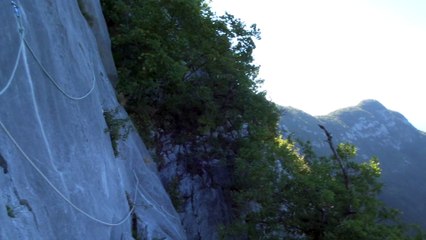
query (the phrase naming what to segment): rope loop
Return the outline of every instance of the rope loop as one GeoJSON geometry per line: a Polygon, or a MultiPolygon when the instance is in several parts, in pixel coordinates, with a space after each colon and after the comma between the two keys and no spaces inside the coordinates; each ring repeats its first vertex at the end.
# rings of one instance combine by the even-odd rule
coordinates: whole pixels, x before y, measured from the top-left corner
{"type": "Polygon", "coordinates": [[[14,67],[13,68],[12,73],[7,82],[4,88],[0,90],[0,96],[7,90],[14,79],[21,55],[26,53],[23,53],[23,48],[26,47],[29,51],[36,62],[52,84],[60,91],[63,95],[72,100],[82,100],[86,98],[94,91],[96,84],[96,78],[93,72],[93,78],[91,86],[89,90],[81,96],[74,96],[66,92],[52,76],[47,70],[35,53],[34,49],[30,45],[24,36],[24,29],[22,21],[22,12],[20,7],[16,1],[10,1],[16,17],[18,27],[18,31],[20,35],[20,45],[14,67]]]}
{"type": "MultiPolygon", "coordinates": [[[[66,93],[48,72],[35,54],[33,49],[29,45],[24,36],[24,30],[22,22],[20,7],[16,2],[12,0],[11,3],[17,20],[18,30],[20,37],[20,44],[18,52],[12,72],[4,88],[0,90],[0,96],[6,92],[15,77],[18,66],[22,55],[26,53],[23,51],[25,46],[29,50],[33,57],[44,73],[59,91],[60,91],[67,97],[74,100],[81,100],[89,96],[93,91],[95,87],[96,79],[93,73],[93,82],[90,90],[82,96],[78,97],[71,96],[71,95],[66,93]]],[[[12,142],[22,155],[34,169],[59,196],[74,209],[90,219],[100,224],[108,226],[119,226],[127,221],[135,210],[135,206],[134,204],[123,219],[117,222],[109,222],[101,220],[97,218],[80,208],[62,193],[60,189],[53,184],[50,180],[21,147],[13,136],[0,119],[0,126],[12,142]]],[[[136,184],[134,192],[134,203],[136,200],[138,191],[139,181],[135,174],[136,180],[136,184]]]]}
{"type": "Polygon", "coordinates": [[[12,70],[12,72],[10,76],[6,82],[6,84],[3,89],[0,90],[0,96],[6,92],[15,78],[16,73],[22,53],[24,46],[23,36],[21,36],[21,39],[19,48],[15,62],[14,66],[12,70]]]}
{"type": "Polygon", "coordinates": [[[15,1],[11,1],[11,4],[14,10],[15,15],[17,19],[18,29],[18,31],[20,35],[20,41],[18,52],[16,58],[15,63],[10,76],[6,82],[5,86],[0,91],[0,96],[6,92],[15,78],[16,73],[23,50],[24,46],[24,31],[22,27],[19,7],[15,1]]]}
{"type": "Polygon", "coordinates": [[[42,71],[56,88],[60,91],[63,95],[72,100],[82,100],[86,98],[92,93],[95,88],[96,84],[96,78],[93,72],[93,76],[92,85],[91,87],[86,93],[81,96],[73,96],[65,91],[53,77],[47,70],[42,63],[35,53],[35,52],[31,47],[26,39],[24,39],[24,43],[26,47],[29,51],[42,71]]]}
{"type": "MultiPolygon", "coordinates": [[[[118,226],[126,222],[131,216],[135,209],[135,205],[130,209],[123,219],[117,222],[107,222],[99,219],[90,214],[79,207],[68,198],[59,190],[41,170],[35,163],[26,153],[18,143],[0,119],[0,126],[12,142],[22,155],[28,162],[36,171],[57,194],[67,203],[73,208],[88,218],[100,224],[113,227],[114,226],[118,226]]],[[[139,180],[135,175],[136,179],[136,183],[134,193],[135,193],[134,198],[134,202],[136,202],[137,195],[139,184],[139,180]]]]}

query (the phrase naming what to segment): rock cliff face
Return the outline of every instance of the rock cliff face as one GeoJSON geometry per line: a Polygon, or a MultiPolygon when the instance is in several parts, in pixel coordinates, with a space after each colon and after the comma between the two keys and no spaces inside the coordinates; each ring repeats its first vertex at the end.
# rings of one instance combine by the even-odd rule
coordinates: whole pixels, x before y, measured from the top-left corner
{"type": "Polygon", "coordinates": [[[186,239],[178,216],[157,174],[156,168],[139,136],[124,120],[127,114],[119,107],[111,83],[115,81],[115,70],[109,47],[109,39],[98,0],[71,0],[63,1],[41,0],[33,1],[0,1],[0,17],[2,32],[0,39],[0,220],[0,239],[131,239],[136,233],[143,239],[186,239]],[[129,130],[128,136],[124,133],[129,130]]]}
{"type": "Polygon", "coordinates": [[[414,128],[402,114],[387,109],[381,104],[374,100],[366,100],[356,106],[336,111],[325,116],[315,117],[293,108],[283,108],[283,113],[280,124],[286,135],[293,133],[294,137],[305,141],[310,140],[314,148],[322,155],[330,155],[323,133],[318,124],[325,125],[333,135],[335,143],[342,142],[348,142],[358,146],[358,160],[363,161],[375,155],[379,158],[382,170],[382,181],[384,185],[381,197],[389,206],[402,210],[404,219],[409,222],[419,224],[426,229],[426,207],[424,203],[426,196],[426,188],[423,184],[426,180],[425,172],[426,168],[426,134],[414,128]]]}
{"type": "Polygon", "coordinates": [[[169,192],[175,192],[178,199],[176,206],[186,233],[189,239],[196,239],[211,240],[220,239],[219,232],[220,227],[230,223],[231,217],[231,208],[228,190],[230,185],[230,178],[229,173],[223,162],[218,160],[199,157],[195,157],[195,159],[190,159],[181,156],[189,155],[193,157],[197,155],[187,151],[183,146],[175,147],[173,151],[169,151],[163,155],[165,163],[160,166],[160,171],[161,177],[165,185],[169,187],[169,192]],[[195,161],[200,163],[195,168],[193,163],[189,168],[187,162],[195,161]]]}

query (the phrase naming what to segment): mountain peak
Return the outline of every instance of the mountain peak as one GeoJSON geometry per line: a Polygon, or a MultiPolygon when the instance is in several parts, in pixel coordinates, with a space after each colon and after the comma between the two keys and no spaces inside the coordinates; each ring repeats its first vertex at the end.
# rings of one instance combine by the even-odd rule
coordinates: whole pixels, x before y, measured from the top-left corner
{"type": "Polygon", "coordinates": [[[378,101],[373,99],[367,99],[369,100],[364,100],[360,102],[357,106],[358,107],[364,110],[369,111],[386,110],[387,110],[385,106],[378,101]]]}
{"type": "Polygon", "coordinates": [[[303,142],[309,141],[315,152],[322,156],[329,156],[329,150],[324,139],[324,135],[317,126],[318,123],[327,127],[332,134],[335,142],[346,142],[356,145],[358,150],[357,161],[365,160],[372,156],[377,156],[380,161],[380,166],[382,170],[381,181],[384,185],[381,197],[385,203],[394,208],[398,208],[404,212],[404,220],[408,223],[414,223],[421,224],[422,228],[426,228],[426,209],[422,208],[424,204],[422,200],[426,198],[426,188],[419,188],[417,183],[426,181],[424,173],[426,166],[426,135],[416,130],[406,119],[402,114],[388,109],[376,100],[364,100],[354,107],[349,107],[337,110],[327,115],[315,117],[301,114],[296,111],[286,111],[281,119],[281,129],[287,130],[287,135],[292,134],[294,139],[299,139],[303,142]],[[413,196],[408,200],[406,196],[413,196]]]}

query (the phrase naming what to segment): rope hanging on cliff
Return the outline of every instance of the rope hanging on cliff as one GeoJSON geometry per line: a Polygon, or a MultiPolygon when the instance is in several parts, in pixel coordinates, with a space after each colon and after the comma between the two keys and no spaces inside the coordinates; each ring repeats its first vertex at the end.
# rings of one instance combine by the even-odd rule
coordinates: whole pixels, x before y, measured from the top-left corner
{"type": "Polygon", "coordinates": [[[18,52],[12,72],[9,78],[6,83],[6,84],[2,90],[0,90],[0,95],[7,91],[13,81],[13,80],[15,77],[16,71],[20,61],[24,45],[23,37],[22,35],[18,52]]]}
{"type": "Polygon", "coordinates": [[[57,89],[68,98],[74,100],[83,100],[91,94],[95,88],[96,84],[96,78],[93,72],[93,78],[92,85],[88,92],[79,97],[73,96],[67,93],[49,73],[35,53],[24,36],[24,29],[21,16],[22,14],[19,5],[15,1],[11,1],[12,6],[16,17],[18,26],[18,30],[21,36],[21,42],[19,50],[17,59],[14,66],[11,76],[7,82],[7,83],[3,90],[0,91],[0,96],[7,90],[11,83],[15,75],[16,71],[22,52],[23,45],[28,49],[35,60],[40,67],[42,71],[48,78],[57,89]]]}
{"type": "MultiPolygon", "coordinates": [[[[137,191],[139,194],[145,201],[147,203],[152,207],[159,213],[173,226],[173,224],[170,220],[165,214],[175,219],[179,222],[180,222],[180,219],[175,216],[172,215],[163,209],[163,207],[159,204],[151,197],[152,201],[148,200],[144,195],[142,191],[141,191],[139,187],[137,187],[137,191]],[[157,208],[157,206],[161,206],[161,210],[157,208]]],[[[174,226],[173,228],[174,230],[177,235],[181,236],[181,234],[174,226]]],[[[136,174],[134,172],[135,176],[136,178],[136,174]]]]}
{"type": "MultiPolygon", "coordinates": [[[[18,30],[20,34],[20,45],[17,56],[11,75],[8,80],[4,88],[0,92],[0,96],[8,89],[12,82],[15,77],[16,71],[19,64],[20,59],[23,53],[24,45],[28,48],[31,53],[44,72],[55,86],[66,96],[71,99],[76,100],[80,100],[86,98],[94,89],[96,80],[93,76],[93,83],[91,89],[85,94],[81,97],[74,97],[66,93],[53,78],[43,66],[28,43],[24,37],[24,30],[21,17],[20,9],[18,5],[15,1],[11,1],[11,4],[14,9],[15,15],[17,19],[18,26],[18,30]]],[[[3,130],[13,143],[19,151],[35,170],[58,195],[73,208],[85,216],[94,221],[101,224],[108,226],[117,226],[122,224],[126,222],[131,216],[135,209],[135,205],[133,205],[129,211],[123,219],[116,223],[112,223],[101,220],[97,218],[80,208],[75,204],[61,192],[37,166],[32,159],[28,156],[15,139],[10,132],[6,127],[0,119],[0,125],[3,130]]],[[[136,202],[138,190],[139,180],[135,173],[136,183],[134,193],[134,202],[136,202]]]]}
{"type": "Polygon", "coordinates": [[[18,5],[15,1],[11,1],[11,4],[14,9],[14,11],[17,21],[18,26],[18,30],[21,34],[22,33],[24,29],[23,26],[22,22],[20,9],[18,5]]]}
{"type": "Polygon", "coordinates": [[[145,201],[146,202],[152,207],[159,212],[167,219],[167,217],[163,214],[166,214],[171,217],[175,219],[180,220],[177,217],[172,215],[166,211],[161,207],[162,208],[161,210],[156,207],[157,205],[160,206],[156,201],[152,199],[152,197],[151,196],[152,201],[148,200],[144,195],[142,191],[141,191],[139,187],[137,190],[140,195],[145,201]]]}
{"type": "Polygon", "coordinates": [[[6,82],[6,84],[2,90],[0,90],[0,95],[7,91],[13,81],[13,80],[15,77],[16,72],[22,53],[24,45],[24,32],[22,27],[21,20],[19,12],[19,8],[15,2],[13,1],[11,1],[12,6],[14,9],[15,15],[17,20],[19,35],[20,33],[20,44],[19,48],[15,62],[12,72],[10,76],[6,82]]]}
{"type": "Polygon", "coordinates": [[[33,49],[30,46],[28,42],[27,42],[25,38],[24,41],[25,45],[30,52],[33,57],[37,63],[40,67],[43,72],[57,89],[62,93],[68,98],[74,100],[82,100],[89,96],[93,91],[95,89],[96,83],[96,79],[93,73],[93,78],[92,85],[88,92],[83,95],[84,96],[76,97],[71,95],[66,92],[57,82],[49,73],[35,53],[33,49]]]}
{"type": "MultiPolygon", "coordinates": [[[[98,223],[108,226],[118,226],[122,224],[128,220],[132,214],[135,209],[135,206],[132,206],[128,213],[123,219],[118,222],[114,223],[107,222],[99,219],[93,216],[80,208],[64,195],[49,179],[37,166],[25,152],[20,146],[16,140],[4,125],[0,119],[0,125],[1,127],[19,151],[30,164],[48,184],[59,196],[73,208],[90,219],[98,223]]],[[[136,182],[134,198],[134,202],[136,202],[137,195],[138,191],[139,180],[135,174],[136,182]]]]}

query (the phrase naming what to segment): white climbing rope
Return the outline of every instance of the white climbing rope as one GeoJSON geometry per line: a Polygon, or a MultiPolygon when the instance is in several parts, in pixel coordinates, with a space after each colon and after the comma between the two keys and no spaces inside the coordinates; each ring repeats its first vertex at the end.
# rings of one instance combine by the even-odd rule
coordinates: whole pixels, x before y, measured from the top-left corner
{"type": "MultiPolygon", "coordinates": [[[[176,218],[178,217],[172,215],[163,209],[161,209],[157,208],[157,205],[161,206],[151,197],[151,200],[153,201],[148,200],[144,195],[142,191],[141,191],[139,187],[137,187],[137,191],[139,194],[145,201],[147,203],[152,207],[165,218],[165,220],[169,222],[173,228],[176,234],[182,237],[180,232],[176,229],[174,224],[165,214],[175,219],[179,222],[179,218],[176,218]]],[[[134,173],[136,178],[137,178],[136,174],[134,173]]]]}
{"type": "MultiPolygon", "coordinates": [[[[166,219],[172,226],[174,226],[173,222],[171,222],[170,218],[167,217],[166,215],[167,215],[172,218],[180,222],[180,219],[173,215],[172,215],[166,211],[165,210],[162,206],[151,197],[151,201],[146,197],[145,196],[143,192],[141,191],[139,187],[137,187],[137,191],[139,194],[144,200],[147,203],[152,207],[166,219]],[[157,206],[161,206],[161,209],[157,208],[157,206]]],[[[177,235],[181,236],[181,233],[174,227],[173,227],[174,231],[178,234],[177,235]]],[[[136,173],[134,173],[136,178],[137,178],[136,173]]]]}
{"type": "Polygon", "coordinates": [[[155,200],[151,198],[152,201],[148,200],[144,195],[142,191],[138,187],[138,192],[143,199],[151,206],[154,208],[163,215],[167,220],[167,217],[163,214],[166,214],[171,217],[175,219],[180,220],[177,217],[172,215],[166,211],[161,207],[161,209],[159,209],[155,206],[158,205],[159,205],[155,200]],[[156,204],[153,204],[154,203],[156,204]]]}
{"type": "Polygon", "coordinates": [[[0,90],[0,96],[5,92],[7,91],[13,81],[13,80],[15,77],[16,71],[18,67],[19,62],[21,57],[24,45],[24,32],[22,27],[21,20],[19,12],[19,8],[15,2],[13,1],[11,1],[12,6],[14,9],[15,15],[17,19],[18,29],[20,36],[20,44],[18,52],[12,72],[10,76],[6,82],[6,84],[2,90],[0,90]]]}
{"type": "MultiPolygon", "coordinates": [[[[22,22],[20,8],[15,1],[11,1],[11,4],[14,9],[15,14],[17,19],[18,29],[20,36],[20,44],[17,57],[11,75],[8,80],[4,88],[0,91],[0,95],[7,91],[12,82],[15,77],[16,71],[23,52],[25,45],[44,73],[49,79],[56,87],[60,91],[67,97],[74,100],[81,100],[85,98],[90,95],[93,91],[95,87],[96,79],[93,73],[93,81],[91,89],[87,93],[80,97],[75,97],[70,95],[66,93],[48,72],[38,58],[33,50],[25,39],[24,34],[24,30],[22,22]]],[[[6,127],[0,119],[0,125],[3,130],[13,143],[19,151],[30,164],[36,171],[57,194],[74,209],[90,219],[98,223],[108,226],[118,226],[126,222],[130,217],[135,209],[136,204],[132,205],[129,211],[123,219],[115,223],[108,222],[101,220],[97,218],[80,208],[75,204],[61,192],[37,166],[33,160],[27,155],[10,132],[6,127]]],[[[136,184],[134,192],[134,197],[133,202],[136,203],[138,190],[139,180],[135,173],[136,180],[136,184]]]]}
{"type": "Polygon", "coordinates": [[[92,85],[88,92],[83,95],[79,97],[76,97],[69,94],[65,91],[49,73],[35,53],[34,51],[31,47],[26,39],[24,39],[24,41],[25,45],[43,72],[57,89],[62,93],[68,98],[74,100],[82,100],[89,96],[93,91],[95,89],[96,81],[95,75],[93,73],[93,78],[92,85]]]}
{"type": "Polygon", "coordinates": [[[19,62],[21,58],[22,53],[24,45],[23,37],[22,35],[18,52],[12,72],[6,83],[6,84],[2,90],[0,90],[0,96],[5,92],[7,91],[13,81],[13,80],[15,77],[16,71],[18,67],[19,62]]]}
{"type": "MultiPolygon", "coordinates": [[[[135,204],[133,205],[129,211],[123,219],[118,222],[114,223],[107,222],[99,219],[93,216],[80,208],[65,196],[49,179],[37,166],[25,152],[20,146],[16,140],[8,130],[0,119],[0,125],[1,127],[19,151],[30,164],[40,175],[57,194],[66,202],[73,208],[90,219],[98,223],[108,226],[118,226],[122,224],[128,220],[135,209],[135,204]]],[[[136,182],[134,198],[134,203],[136,202],[137,195],[139,182],[139,180],[136,176],[136,182]]]]}
{"type": "Polygon", "coordinates": [[[21,34],[22,33],[24,29],[23,26],[21,17],[21,13],[19,5],[15,2],[16,1],[11,0],[11,4],[14,10],[14,11],[17,21],[18,26],[18,30],[21,34]]]}
{"type": "Polygon", "coordinates": [[[12,0],[11,3],[12,7],[13,7],[17,22],[18,27],[18,31],[21,36],[21,42],[17,59],[14,66],[11,76],[7,82],[7,83],[3,90],[0,91],[0,96],[7,90],[11,83],[14,77],[19,61],[22,51],[23,45],[28,49],[35,60],[40,67],[42,71],[48,78],[56,88],[68,98],[74,100],[83,100],[91,94],[95,88],[96,82],[96,78],[93,72],[93,79],[91,87],[88,92],[87,92],[81,96],[73,96],[65,91],[58,83],[49,73],[35,53],[35,52],[31,47],[27,40],[25,39],[24,34],[24,29],[21,15],[22,13],[19,6],[16,2],[12,0]]]}

